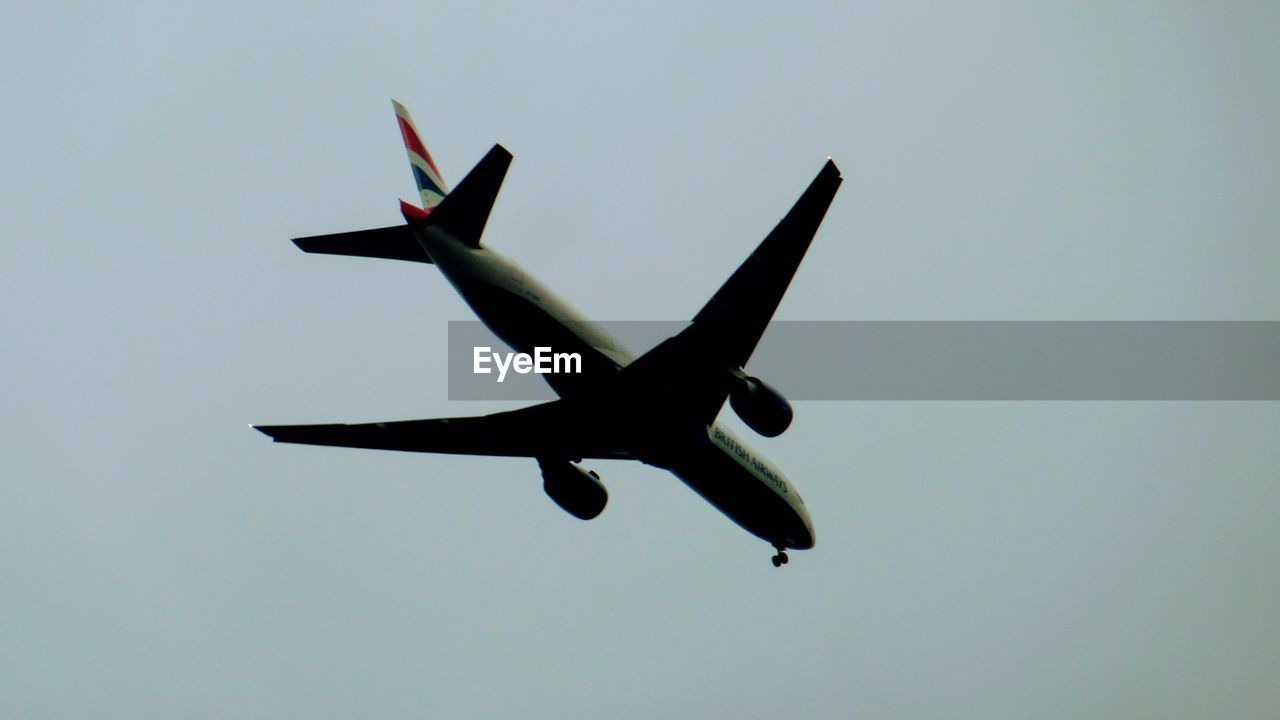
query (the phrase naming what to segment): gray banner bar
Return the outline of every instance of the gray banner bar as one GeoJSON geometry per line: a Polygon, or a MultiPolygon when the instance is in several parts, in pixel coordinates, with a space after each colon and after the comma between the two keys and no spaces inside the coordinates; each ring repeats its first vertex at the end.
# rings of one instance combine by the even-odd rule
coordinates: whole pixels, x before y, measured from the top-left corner
{"type": "MultiPolygon", "coordinates": [[[[746,369],[794,400],[1280,400],[1280,321],[778,321],[771,324],[746,369]]],[[[539,375],[510,373],[498,384],[496,374],[478,375],[473,372],[474,347],[486,345],[504,353],[509,350],[478,321],[449,322],[449,399],[545,400],[555,397],[539,375]]],[[[597,324],[637,355],[687,326],[685,322],[615,321],[597,324]]]]}

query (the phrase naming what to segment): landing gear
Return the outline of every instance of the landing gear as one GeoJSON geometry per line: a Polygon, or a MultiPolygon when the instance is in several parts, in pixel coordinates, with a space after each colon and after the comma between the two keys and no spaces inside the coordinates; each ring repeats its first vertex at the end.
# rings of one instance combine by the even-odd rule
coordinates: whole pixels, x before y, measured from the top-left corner
{"type": "Polygon", "coordinates": [[[790,561],[784,549],[778,548],[777,547],[778,553],[771,558],[772,563],[775,568],[786,564],[790,561]]]}

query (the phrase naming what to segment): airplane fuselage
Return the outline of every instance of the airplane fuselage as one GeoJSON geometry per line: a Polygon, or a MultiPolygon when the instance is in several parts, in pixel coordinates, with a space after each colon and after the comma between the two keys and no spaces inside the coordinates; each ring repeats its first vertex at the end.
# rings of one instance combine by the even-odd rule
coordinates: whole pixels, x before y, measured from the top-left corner
{"type": "MultiPolygon", "coordinates": [[[[514,262],[488,248],[466,246],[437,227],[429,225],[418,231],[418,239],[431,259],[486,326],[517,352],[533,353],[537,347],[552,347],[558,352],[576,352],[582,355],[582,373],[543,375],[558,396],[567,399],[588,397],[593,391],[610,382],[636,358],[597,324],[590,322],[514,262]]],[[[658,414],[640,412],[636,417],[617,417],[608,419],[635,441],[629,452],[633,458],[668,470],[747,531],[783,549],[809,549],[815,544],[813,525],[801,496],[782,472],[717,423],[696,427],[667,426],[658,414]]]]}

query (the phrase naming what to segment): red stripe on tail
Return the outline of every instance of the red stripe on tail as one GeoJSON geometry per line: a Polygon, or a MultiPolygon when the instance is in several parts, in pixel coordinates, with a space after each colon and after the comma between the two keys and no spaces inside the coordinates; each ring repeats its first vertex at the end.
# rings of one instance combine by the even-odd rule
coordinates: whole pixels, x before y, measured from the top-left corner
{"type": "Polygon", "coordinates": [[[408,224],[413,225],[424,224],[434,208],[424,210],[401,199],[400,206],[402,215],[408,224]]]}
{"type": "Polygon", "coordinates": [[[438,177],[441,177],[439,171],[430,155],[412,127],[403,117],[397,116],[399,127],[405,144],[408,149],[424,158],[438,177]]]}

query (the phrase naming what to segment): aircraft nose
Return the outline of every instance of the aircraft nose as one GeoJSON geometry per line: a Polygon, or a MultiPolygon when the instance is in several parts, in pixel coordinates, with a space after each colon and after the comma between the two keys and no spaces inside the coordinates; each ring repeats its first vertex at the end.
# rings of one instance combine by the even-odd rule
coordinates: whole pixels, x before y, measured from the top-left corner
{"type": "Polygon", "coordinates": [[[816,543],[816,536],[812,521],[805,512],[797,513],[801,522],[797,523],[798,527],[789,539],[789,543],[792,548],[800,550],[805,550],[813,548],[816,543]]]}

